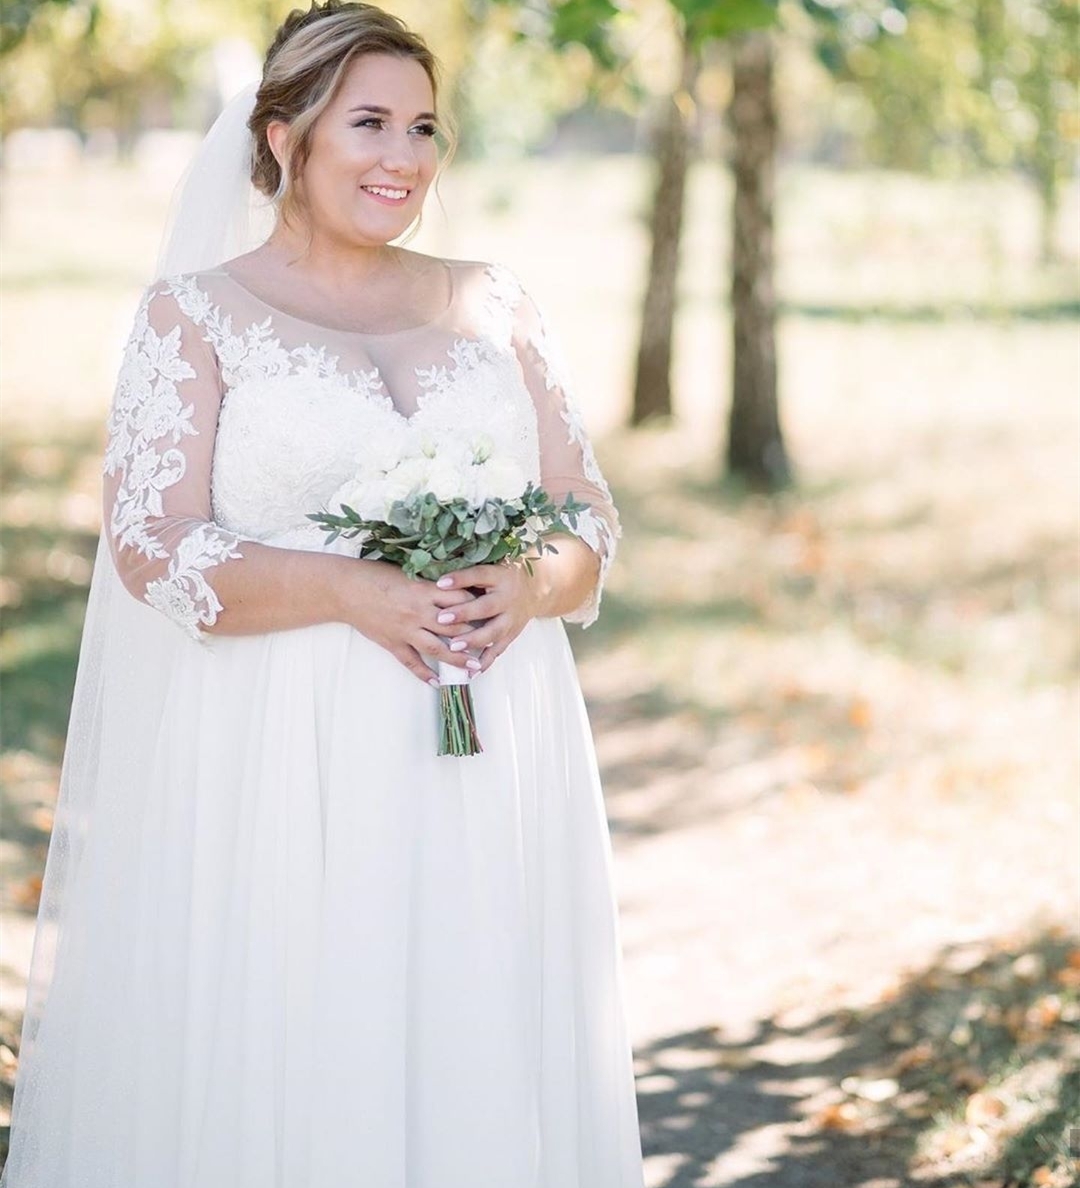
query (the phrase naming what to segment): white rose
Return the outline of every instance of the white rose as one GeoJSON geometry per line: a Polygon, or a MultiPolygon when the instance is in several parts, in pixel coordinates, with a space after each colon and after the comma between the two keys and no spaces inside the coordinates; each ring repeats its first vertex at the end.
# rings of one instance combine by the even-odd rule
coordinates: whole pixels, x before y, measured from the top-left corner
{"type": "Polygon", "coordinates": [[[389,501],[387,497],[385,480],[373,480],[365,485],[358,498],[358,502],[352,505],[362,518],[373,520],[384,520],[389,506],[389,501]]]}
{"type": "Polygon", "coordinates": [[[413,495],[426,487],[431,464],[427,458],[421,457],[406,457],[386,475],[383,485],[384,496],[387,508],[392,502],[409,499],[413,495]]]}
{"type": "Polygon", "coordinates": [[[515,499],[521,496],[527,484],[526,476],[519,465],[511,458],[503,456],[493,458],[475,468],[476,474],[475,488],[480,502],[485,498],[515,499]]]}
{"type": "Polygon", "coordinates": [[[416,451],[416,445],[408,424],[395,417],[376,415],[367,428],[359,453],[358,460],[361,473],[372,474],[384,474],[391,471],[416,451]]]}
{"type": "Polygon", "coordinates": [[[385,500],[383,492],[383,483],[379,480],[362,480],[352,479],[341,486],[327,502],[328,511],[336,515],[341,514],[341,505],[346,504],[359,514],[363,519],[382,519],[385,513],[385,500]]]}
{"type": "Polygon", "coordinates": [[[465,496],[466,478],[463,467],[439,454],[433,462],[428,476],[427,489],[441,502],[447,502],[465,496]]]}

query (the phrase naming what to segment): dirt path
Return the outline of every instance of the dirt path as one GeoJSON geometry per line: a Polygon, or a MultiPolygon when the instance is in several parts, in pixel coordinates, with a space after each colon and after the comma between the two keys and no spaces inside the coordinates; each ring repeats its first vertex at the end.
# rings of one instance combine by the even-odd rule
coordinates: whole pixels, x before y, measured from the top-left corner
{"type": "MultiPolygon", "coordinates": [[[[1035,695],[1008,735],[952,740],[946,780],[934,761],[892,766],[844,790],[815,784],[811,749],[778,745],[764,726],[756,741],[739,722],[716,723],[686,707],[646,721],[640,705],[615,693],[600,667],[586,670],[613,834],[629,1007],[639,1076],[639,1100],[649,1188],[894,1188],[918,1182],[947,1183],[948,1161],[928,1160],[918,1181],[914,1138],[930,1111],[926,1093],[901,1086],[875,1105],[876,1084],[927,1041],[948,1043],[957,1015],[971,1010],[968,986],[1035,953],[1037,962],[1061,960],[1079,925],[1075,841],[1080,834],[1072,758],[1044,757],[1038,796],[1027,795],[1016,744],[1030,723],[1044,740],[1076,718],[1071,696],[1035,695]],[[965,766],[958,756],[964,742],[981,746],[979,766],[965,766]]],[[[879,733],[906,701],[906,720],[914,732],[943,707],[940,699],[907,700],[913,690],[899,687],[895,706],[862,707],[861,740],[865,755],[879,750],[879,733]]]]}

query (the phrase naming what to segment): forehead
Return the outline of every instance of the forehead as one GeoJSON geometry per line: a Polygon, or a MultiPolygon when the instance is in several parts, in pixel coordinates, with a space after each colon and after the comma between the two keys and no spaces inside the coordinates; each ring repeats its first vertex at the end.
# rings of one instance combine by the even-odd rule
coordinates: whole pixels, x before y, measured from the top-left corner
{"type": "Polygon", "coordinates": [[[396,114],[412,117],[420,110],[433,110],[433,93],[430,80],[424,67],[416,59],[381,53],[363,54],[352,61],[347,69],[334,102],[335,107],[346,109],[362,104],[371,104],[390,108],[396,114]]]}

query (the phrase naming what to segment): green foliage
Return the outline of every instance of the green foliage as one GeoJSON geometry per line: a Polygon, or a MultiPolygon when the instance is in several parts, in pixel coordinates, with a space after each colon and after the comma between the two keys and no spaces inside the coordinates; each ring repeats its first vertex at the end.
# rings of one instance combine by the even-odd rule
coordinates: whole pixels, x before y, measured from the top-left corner
{"type": "MultiPolygon", "coordinates": [[[[18,46],[24,39],[34,20],[43,10],[69,8],[79,3],[79,0],[6,0],[0,11],[0,56],[7,54],[18,46]]],[[[100,14],[100,7],[96,0],[89,5],[91,16],[91,27],[95,24],[100,14]]]]}
{"type": "Polygon", "coordinates": [[[339,537],[358,538],[358,557],[386,561],[399,565],[409,577],[433,580],[444,574],[469,566],[521,559],[531,574],[531,558],[524,556],[526,549],[535,544],[539,553],[559,551],[543,538],[553,533],[571,531],[577,525],[577,516],[589,506],[568,496],[561,506],[555,505],[546,492],[530,483],[520,497],[512,500],[490,499],[474,510],[463,498],[442,502],[429,492],[391,505],[385,520],[366,519],[344,503],[340,515],[328,512],[310,513],[307,517],[328,530],[327,545],[339,537]]]}
{"type": "Polygon", "coordinates": [[[916,170],[957,174],[978,168],[1019,165],[1035,175],[1065,171],[1068,141],[1076,139],[1076,106],[1078,9],[1070,0],[956,0],[884,5],[862,1],[834,5],[802,0],[803,7],[816,18],[814,52],[840,85],[857,87],[868,102],[873,121],[865,142],[869,162],[916,170]]]}
{"type": "Polygon", "coordinates": [[[559,48],[575,43],[584,46],[599,65],[606,69],[614,69],[617,64],[617,56],[610,41],[609,28],[611,20],[618,15],[619,9],[609,0],[566,0],[554,6],[551,15],[551,40],[553,45],[559,48]]]}
{"type": "Polygon", "coordinates": [[[249,37],[260,49],[295,2],[286,0],[108,0],[5,0],[0,38],[0,62],[5,103],[0,119],[0,130],[43,123],[59,123],[83,132],[102,126],[118,131],[122,145],[144,125],[148,109],[156,123],[184,99],[199,75],[200,61],[223,36],[249,37]]]}
{"type": "Polygon", "coordinates": [[[688,37],[693,44],[710,39],[725,38],[751,29],[767,27],[776,21],[778,14],[778,0],[724,0],[723,4],[714,0],[669,0],[684,18],[688,37]]]}
{"type": "MultiPolygon", "coordinates": [[[[544,37],[555,49],[577,44],[585,47],[601,70],[615,71],[625,64],[625,54],[620,52],[613,35],[613,23],[624,13],[612,0],[490,0],[494,5],[515,10],[521,18],[517,36],[524,38],[544,37]]],[[[667,0],[684,24],[690,42],[699,42],[769,25],[776,21],[779,0],[673,0],[667,0]]]]}
{"type": "Polygon", "coordinates": [[[596,65],[602,70],[615,71],[621,60],[612,40],[612,23],[620,14],[619,8],[610,0],[488,0],[492,7],[508,11],[513,15],[512,37],[518,41],[540,42],[560,50],[575,44],[585,48],[596,65]]]}

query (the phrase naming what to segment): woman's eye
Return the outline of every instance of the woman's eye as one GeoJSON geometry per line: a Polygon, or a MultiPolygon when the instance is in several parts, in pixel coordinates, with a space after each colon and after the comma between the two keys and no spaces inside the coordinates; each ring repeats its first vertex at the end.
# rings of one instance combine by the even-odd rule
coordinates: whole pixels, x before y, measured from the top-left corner
{"type": "MultiPolygon", "coordinates": [[[[414,126],[414,130],[426,137],[432,137],[437,133],[438,129],[436,125],[432,123],[426,123],[414,126]]],[[[375,116],[371,117],[366,117],[356,122],[353,126],[355,127],[382,126],[384,122],[380,117],[375,116]]]]}

